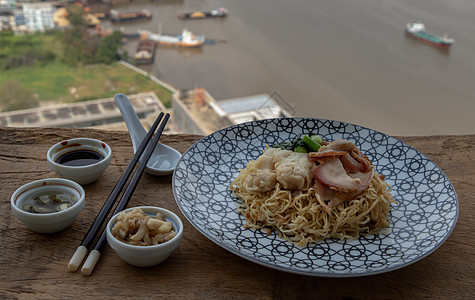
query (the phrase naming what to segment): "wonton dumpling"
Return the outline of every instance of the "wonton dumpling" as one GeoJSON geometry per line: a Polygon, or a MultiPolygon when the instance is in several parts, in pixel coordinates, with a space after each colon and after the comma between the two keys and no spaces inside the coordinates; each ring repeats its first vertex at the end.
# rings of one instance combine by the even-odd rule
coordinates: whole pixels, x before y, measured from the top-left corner
{"type": "Polygon", "coordinates": [[[277,175],[274,170],[267,169],[261,170],[263,169],[257,169],[256,171],[248,175],[246,179],[246,188],[248,191],[263,192],[269,191],[274,189],[277,182],[277,175]]]}
{"type": "Polygon", "coordinates": [[[277,182],[277,177],[276,173],[275,168],[276,163],[283,161],[286,157],[290,156],[293,152],[287,150],[283,150],[279,148],[269,148],[253,163],[249,174],[246,179],[246,189],[250,191],[260,192],[264,192],[269,191],[274,189],[277,182]]]}
{"type": "Polygon", "coordinates": [[[256,167],[260,169],[270,169],[275,170],[277,164],[279,163],[294,153],[294,152],[287,150],[283,150],[279,148],[269,148],[257,159],[256,163],[256,167]]]}
{"type": "Polygon", "coordinates": [[[283,188],[287,189],[296,190],[307,190],[310,186],[312,182],[312,175],[311,171],[313,163],[309,161],[307,157],[307,153],[296,153],[292,152],[292,154],[276,165],[277,180],[281,184],[283,188]]]}
{"type": "Polygon", "coordinates": [[[253,164],[250,173],[246,179],[246,189],[250,191],[264,192],[273,190],[277,181],[281,184],[284,189],[303,190],[307,190],[310,186],[312,179],[311,169],[314,164],[308,160],[307,153],[297,153],[287,150],[283,150],[279,148],[270,148],[263,153],[253,164]]]}

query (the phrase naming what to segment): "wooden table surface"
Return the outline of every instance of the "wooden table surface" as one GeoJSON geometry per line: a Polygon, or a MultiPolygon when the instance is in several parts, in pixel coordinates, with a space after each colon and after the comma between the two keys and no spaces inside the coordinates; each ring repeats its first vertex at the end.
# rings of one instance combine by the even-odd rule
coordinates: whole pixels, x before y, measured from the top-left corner
{"type": "MultiPolygon", "coordinates": [[[[106,247],[91,277],[68,272],[67,267],[70,258],[81,241],[133,154],[131,143],[127,132],[116,132],[87,129],[30,128],[21,129],[0,128],[0,208],[3,213],[0,217],[1,234],[0,247],[0,298],[97,298],[138,297],[198,299],[366,299],[418,299],[422,298],[441,299],[457,298],[462,299],[475,298],[475,272],[474,263],[475,245],[472,231],[475,227],[475,135],[414,137],[396,137],[429,157],[447,174],[454,186],[459,199],[460,212],[457,224],[452,234],[440,248],[427,257],[407,267],[383,274],[343,279],[311,277],[283,272],[264,267],[236,256],[210,241],[195,229],[181,213],[173,197],[171,182],[171,176],[155,177],[147,174],[143,175],[129,206],[150,205],[161,206],[178,214],[183,220],[185,233],[181,244],[168,260],[157,266],[149,268],[135,268],[123,262],[110,247],[106,247]],[[63,231],[55,234],[40,234],[30,231],[12,215],[10,207],[10,195],[20,186],[33,180],[57,176],[46,165],[46,152],[52,144],[62,140],[76,137],[91,137],[106,141],[111,147],[113,152],[112,163],[98,181],[86,186],[86,206],[72,225],[63,231]]],[[[162,135],[162,142],[176,148],[182,153],[202,137],[194,135],[162,135]]]]}

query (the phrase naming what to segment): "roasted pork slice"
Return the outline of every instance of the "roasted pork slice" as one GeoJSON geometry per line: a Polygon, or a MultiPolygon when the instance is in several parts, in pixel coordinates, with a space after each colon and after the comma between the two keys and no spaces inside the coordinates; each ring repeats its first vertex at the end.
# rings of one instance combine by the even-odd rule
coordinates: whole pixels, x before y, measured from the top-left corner
{"type": "Polygon", "coordinates": [[[335,197],[339,199],[353,198],[368,188],[370,182],[374,174],[374,168],[368,158],[350,141],[339,139],[321,148],[318,152],[309,154],[309,161],[316,161],[316,166],[312,168],[312,172],[315,178],[321,186],[317,190],[322,195],[326,195],[328,192],[323,193],[325,187],[339,193],[346,193],[349,195],[333,195],[331,192],[331,197],[327,196],[323,197],[325,201],[335,197]]]}

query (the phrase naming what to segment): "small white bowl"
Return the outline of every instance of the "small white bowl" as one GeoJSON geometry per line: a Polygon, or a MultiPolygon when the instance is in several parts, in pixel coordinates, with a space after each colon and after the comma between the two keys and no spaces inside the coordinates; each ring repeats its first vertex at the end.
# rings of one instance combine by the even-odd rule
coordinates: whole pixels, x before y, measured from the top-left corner
{"type": "Polygon", "coordinates": [[[50,148],[47,153],[47,160],[49,168],[62,177],[72,180],[82,185],[85,185],[96,181],[110,164],[111,160],[111,148],[104,142],[90,138],[76,138],[59,142],[50,148]],[[95,163],[87,165],[73,166],[61,164],[57,162],[61,157],[82,150],[91,151],[99,154],[103,158],[95,163]]]}
{"type": "Polygon", "coordinates": [[[60,231],[72,224],[85,205],[85,193],[83,188],[77,183],[70,180],[59,178],[49,178],[47,179],[37,180],[26,184],[17,189],[11,196],[12,213],[16,217],[27,227],[33,231],[41,233],[52,233],[60,231]],[[41,193],[50,191],[67,193],[73,195],[76,199],[76,203],[64,210],[58,212],[44,213],[35,213],[24,211],[22,208],[26,200],[32,198],[41,193]]]}
{"type": "MultiPolygon", "coordinates": [[[[118,214],[115,214],[109,221],[106,228],[107,240],[112,249],[127,263],[139,267],[148,267],[156,265],[166,260],[181,242],[183,234],[183,223],[177,215],[170,211],[162,208],[149,206],[141,206],[139,207],[146,214],[154,215],[158,212],[165,216],[165,219],[172,222],[174,228],[177,232],[176,236],[170,240],[161,244],[148,246],[143,246],[131,245],[121,241],[114,237],[111,231],[116,221],[118,214]]],[[[123,211],[129,211],[138,207],[133,207],[123,211]]]]}

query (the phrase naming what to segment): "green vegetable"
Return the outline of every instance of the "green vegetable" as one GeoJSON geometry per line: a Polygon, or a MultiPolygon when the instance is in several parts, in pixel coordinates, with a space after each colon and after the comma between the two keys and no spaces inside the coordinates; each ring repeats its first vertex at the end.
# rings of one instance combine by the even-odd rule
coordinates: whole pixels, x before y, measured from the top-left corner
{"type": "Polygon", "coordinates": [[[293,143],[291,142],[283,142],[281,143],[272,145],[271,147],[274,148],[279,148],[283,150],[288,150],[292,151],[293,149],[293,143]]]}
{"type": "Polygon", "coordinates": [[[317,143],[321,145],[323,143],[323,139],[322,136],[318,135],[310,135],[310,138],[313,140],[317,143]]]}
{"type": "Polygon", "coordinates": [[[302,153],[306,153],[314,151],[318,151],[321,145],[324,141],[321,135],[304,135],[300,138],[298,138],[288,142],[284,142],[277,144],[272,145],[271,147],[276,148],[280,148],[284,150],[288,150],[290,151],[302,153]]]}
{"type": "Polygon", "coordinates": [[[61,211],[65,210],[70,207],[71,207],[71,204],[67,202],[63,202],[59,204],[56,207],[57,211],[61,211]]]}
{"type": "Polygon", "coordinates": [[[307,135],[303,135],[302,140],[312,151],[318,151],[321,146],[320,144],[308,136],[307,135]]]}
{"type": "Polygon", "coordinates": [[[299,153],[307,153],[309,152],[307,148],[305,147],[304,147],[299,146],[295,147],[293,151],[299,153]]]}
{"type": "Polygon", "coordinates": [[[284,142],[277,144],[272,145],[271,147],[274,148],[280,148],[283,150],[295,151],[294,150],[294,149],[299,141],[298,139],[294,139],[294,140],[288,142],[284,142]]]}

